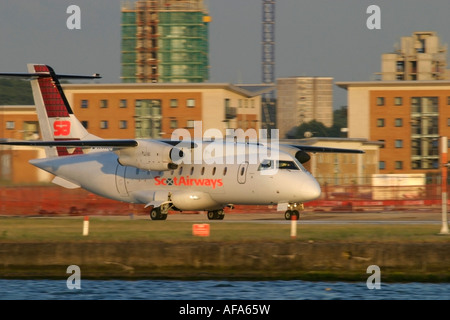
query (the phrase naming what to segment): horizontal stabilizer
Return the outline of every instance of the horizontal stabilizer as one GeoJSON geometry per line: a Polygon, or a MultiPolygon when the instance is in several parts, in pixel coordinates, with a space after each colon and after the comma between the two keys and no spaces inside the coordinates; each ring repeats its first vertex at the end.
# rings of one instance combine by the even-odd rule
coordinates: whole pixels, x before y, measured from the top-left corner
{"type": "Polygon", "coordinates": [[[97,140],[69,140],[47,141],[20,141],[8,140],[4,139],[0,141],[0,145],[26,146],[47,147],[56,147],[60,146],[69,147],[84,147],[88,148],[93,147],[114,147],[118,148],[123,147],[134,147],[138,145],[138,141],[131,139],[121,139],[113,140],[109,139],[97,140]]]}
{"type": "Polygon", "coordinates": [[[8,77],[29,78],[50,78],[54,76],[59,79],[98,79],[103,78],[98,74],[94,74],[89,76],[83,75],[58,74],[42,73],[37,72],[35,73],[0,73],[0,76],[4,77],[8,77]]]}

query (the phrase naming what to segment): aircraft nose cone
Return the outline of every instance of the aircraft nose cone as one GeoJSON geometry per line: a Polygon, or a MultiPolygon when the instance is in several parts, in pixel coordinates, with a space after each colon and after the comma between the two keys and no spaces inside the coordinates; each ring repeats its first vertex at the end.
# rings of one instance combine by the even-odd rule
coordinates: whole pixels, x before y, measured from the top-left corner
{"type": "Polygon", "coordinates": [[[303,189],[303,197],[306,199],[302,201],[311,201],[316,199],[320,197],[321,193],[321,188],[319,184],[313,177],[309,177],[309,178],[303,189]]]}

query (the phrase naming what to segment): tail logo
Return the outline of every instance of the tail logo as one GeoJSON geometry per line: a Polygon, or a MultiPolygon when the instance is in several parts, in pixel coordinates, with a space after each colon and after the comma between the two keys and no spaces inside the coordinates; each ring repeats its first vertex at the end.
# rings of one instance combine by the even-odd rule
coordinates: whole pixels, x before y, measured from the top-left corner
{"type": "Polygon", "coordinates": [[[54,136],[69,136],[70,134],[71,125],[70,121],[63,121],[57,120],[59,121],[55,121],[53,125],[54,132],[54,136]]]}

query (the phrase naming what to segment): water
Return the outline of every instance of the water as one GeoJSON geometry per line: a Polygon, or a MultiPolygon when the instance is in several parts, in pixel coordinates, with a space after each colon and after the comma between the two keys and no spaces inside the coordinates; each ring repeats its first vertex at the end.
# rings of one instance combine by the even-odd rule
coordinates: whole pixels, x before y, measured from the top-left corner
{"type": "Polygon", "coordinates": [[[196,281],[141,280],[135,281],[111,280],[80,280],[81,289],[69,289],[65,280],[0,280],[0,300],[178,300],[318,300],[450,300],[450,283],[381,283],[381,289],[368,289],[366,282],[313,282],[296,280],[286,281],[218,281],[214,280],[196,281]]]}

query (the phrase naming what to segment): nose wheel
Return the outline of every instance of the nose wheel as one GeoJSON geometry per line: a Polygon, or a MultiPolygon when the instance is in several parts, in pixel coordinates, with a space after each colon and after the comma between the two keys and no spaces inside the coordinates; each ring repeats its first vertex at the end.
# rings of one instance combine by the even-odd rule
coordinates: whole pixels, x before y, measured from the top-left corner
{"type": "Polygon", "coordinates": [[[300,215],[298,210],[287,210],[285,213],[285,219],[287,220],[291,220],[294,215],[298,221],[299,218],[299,214],[300,215]]]}
{"type": "Polygon", "coordinates": [[[300,213],[298,209],[303,210],[304,208],[303,203],[297,204],[299,203],[290,203],[288,206],[288,210],[286,210],[285,215],[285,219],[287,220],[291,220],[294,215],[298,221],[299,218],[300,216],[300,213]]]}

